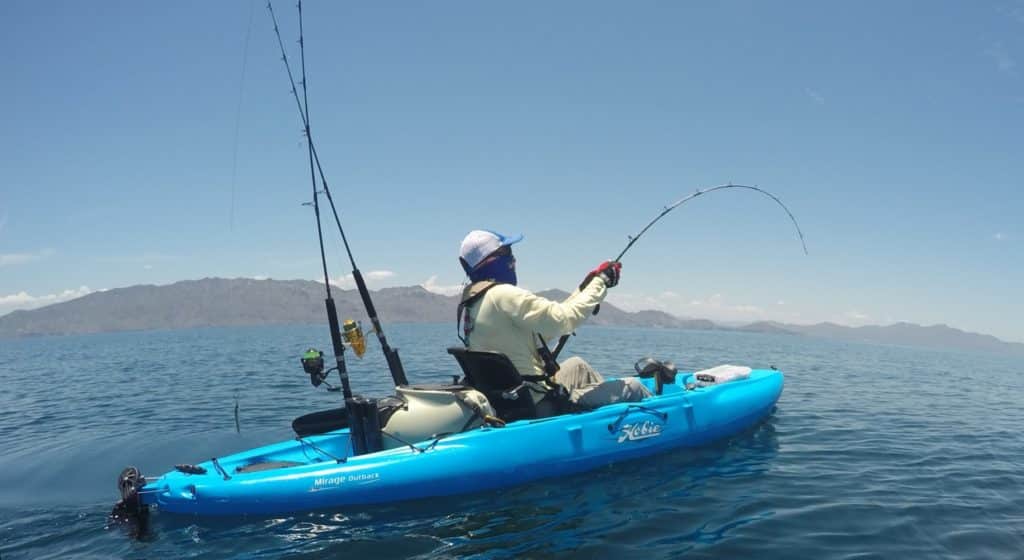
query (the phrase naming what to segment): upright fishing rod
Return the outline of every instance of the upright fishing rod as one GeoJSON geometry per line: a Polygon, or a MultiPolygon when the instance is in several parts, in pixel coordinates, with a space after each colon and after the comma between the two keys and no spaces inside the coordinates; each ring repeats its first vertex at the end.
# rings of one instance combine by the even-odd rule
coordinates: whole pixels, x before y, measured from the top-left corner
{"type": "MultiPolygon", "coordinates": [[[[804,237],[795,217],[785,205],[776,196],[765,190],[754,186],[727,184],[703,189],[699,189],[693,193],[684,197],[665,208],[637,234],[628,236],[628,242],[626,246],[612,262],[618,263],[634,244],[658,221],[673,210],[687,202],[701,195],[718,190],[738,188],[755,191],[769,197],[779,205],[787,214],[795,227],[805,254],[808,254],[804,237]]],[[[562,335],[551,355],[556,358],[564,347],[570,335],[562,335]]],[[[599,311],[599,305],[594,309],[594,315],[599,311]]]]}
{"type": "Polygon", "coordinates": [[[303,106],[298,97],[290,66],[284,48],[276,18],[271,4],[268,0],[267,6],[274,23],[274,30],[277,37],[294,95],[304,123],[304,131],[307,141],[313,196],[312,203],[314,210],[326,292],[325,303],[337,369],[341,379],[343,396],[347,402],[352,396],[347,368],[344,356],[344,348],[337,317],[336,305],[331,293],[330,279],[327,267],[323,234],[318,198],[317,181],[314,168],[313,146],[308,121],[308,109],[304,110],[303,106]]]}
{"type": "MultiPolygon", "coordinates": [[[[302,82],[304,103],[299,98],[293,75],[280,33],[278,24],[271,2],[268,0],[267,6],[274,24],[274,28],[293,93],[304,127],[310,160],[310,168],[313,181],[314,208],[316,215],[322,260],[328,297],[328,316],[335,353],[339,363],[339,371],[343,372],[343,346],[337,322],[337,316],[330,293],[330,282],[327,273],[325,256],[318,203],[319,192],[316,187],[317,173],[324,192],[328,200],[348,257],[351,264],[353,277],[386,359],[394,383],[398,386],[409,385],[397,350],[390,347],[364,279],[355,262],[334,202],[311,134],[308,104],[308,93],[304,57],[304,39],[301,0],[298,4],[300,34],[299,41],[302,64],[302,82]]],[[[343,391],[349,395],[347,374],[343,374],[343,391]]]]}

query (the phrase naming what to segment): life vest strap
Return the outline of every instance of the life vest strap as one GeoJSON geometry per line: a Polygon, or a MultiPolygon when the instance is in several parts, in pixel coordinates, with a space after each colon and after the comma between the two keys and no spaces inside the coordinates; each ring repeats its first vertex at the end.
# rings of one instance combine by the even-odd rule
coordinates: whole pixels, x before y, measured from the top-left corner
{"type": "MultiPolygon", "coordinates": [[[[463,290],[461,298],[457,308],[457,335],[467,349],[469,346],[469,336],[474,327],[469,315],[469,307],[481,299],[492,288],[501,283],[493,280],[484,280],[469,284],[463,290]]],[[[555,357],[541,334],[535,333],[537,339],[539,343],[536,350],[543,363],[544,375],[525,375],[520,372],[522,379],[538,386],[548,388],[546,392],[567,401],[567,391],[552,378],[561,369],[555,357]]],[[[565,342],[561,342],[558,347],[559,351],[565,342]]]]}

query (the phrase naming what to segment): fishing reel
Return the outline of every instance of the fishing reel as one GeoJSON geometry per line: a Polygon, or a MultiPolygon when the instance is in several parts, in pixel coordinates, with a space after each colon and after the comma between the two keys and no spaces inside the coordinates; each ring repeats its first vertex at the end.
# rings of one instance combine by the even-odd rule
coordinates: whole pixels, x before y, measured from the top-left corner
{"type": "Polygon", "coordinates": [[[343,321],[342,330],[342,334],[346,345],[350,347],[357,357],[361,359],[365,353],[366,349],[366,338],[361,323],[351,319],[343,321]]]}
{"type": "MultiPolygon", "coordinates": [[[[329,373],[338,369],[337,367],[326,369],[322,351],[315,348],[309,348],[303,355],[300,360],[304,370],[310,377],[310,382],[314,387],[318,387],[322,384],[326,386],[329,391],[337,391],[341,389],[325,382],[329,373]]],[[[351,349],[357,358],[362,358],[366,350],[366,338],[360,322],[350,319],[344,321],[342,330],[343,344],[351,349]]]]}
{"type": "Polygon", "coordinates": [[[635,364],[634,367],[639,377],[644,378],[654,378],[655,382],[655,392],[658,396],[662,394],[664,385],[675,383],[675,379],[678,369],[672,361],[660,361],[650,357],[640,358],[635,364]]]}
{"type": "Polygon", "coordinates": [[[323,352],[314,348],[309,348],[303,355],[300,360],[304,370],[310,377],[311,384],[315,387],[325,384],[329,391],[336,391],[337,389],[326,382],[326,378],[329,373],[337,369],[336,367],[325,370],[325,365],[323,357],[323,352]]]}

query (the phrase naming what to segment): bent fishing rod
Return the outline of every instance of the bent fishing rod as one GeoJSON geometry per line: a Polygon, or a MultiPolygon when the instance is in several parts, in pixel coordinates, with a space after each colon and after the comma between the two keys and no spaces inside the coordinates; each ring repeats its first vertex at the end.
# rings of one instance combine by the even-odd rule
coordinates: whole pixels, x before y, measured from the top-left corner
{"type": "Polygon", "coordinates": [[[291,88],[304,128],[308,149],[310,170],[313,187],[313,205],[316,221],[327,297],[326,302],[330,330],[339,373],[342,379],[342,390],[346,399],[351,398],[348,376],[344,361],[344,348],[338,323],[336,308],[331,293],[326,261],[318,198],[320,192],[317,188],[317,174],[323,188],[322,192],[327,198],[352,268],[352,274],[361,298],[381,346],[391,375],[396,386],[409,385],[397,350],[390,347],[388,343],[364,279],[356,264],[344,231],[313,141],[310,126],[307,81],[305,67],[302,4],[301,0],[297,4],[299,20],[299,43],[301,60],[303,100],[299,98],[293,73],[282,40],[272,3],[268,0],[267,7],[272,19],[283,62],[286,68],[291,88]]]}
{"type": "MultiPolygon", "coordinates": [[[[628,242],[624,249],[611,262],[618,263],[636,242],[656,223],[673,210],[693,199],[710,192],[727,189],[746,189],[760,193],[770,198],[780,206],[786,213],[795,227],[805,255],[808,254],[804,236],[795,217],[780,199],[771,193],[756,186],[726,184],[704,189],[699,189],[694,192],[667,206],[637,234],[628,236],[628,242]]],[[[564,347],[570,335],[562,335],[556,347],[551,353],[555,359],[564,347]]],[[[599,305],[594,309],[594,315],[599,311],[599,305]]]]}
{"type": "Polygon", "coordinates": [[[794,216],[786,206],[776,196],[765,190],[758,187],[745,185],[726,184],[698,190],[691,194],[686,196],[665,208],[637,234],[628,236],[629,242],[622,251],[612,262],[620,262],[623,257],[636,242],[645,233],[658,221],[673,210],[687,202],[701,195],[711,192],[726,189],[746,189],[758,192],[772,199],[785,211],[796,228],[804,253],[808,254],[803,234],[794,216]]]}

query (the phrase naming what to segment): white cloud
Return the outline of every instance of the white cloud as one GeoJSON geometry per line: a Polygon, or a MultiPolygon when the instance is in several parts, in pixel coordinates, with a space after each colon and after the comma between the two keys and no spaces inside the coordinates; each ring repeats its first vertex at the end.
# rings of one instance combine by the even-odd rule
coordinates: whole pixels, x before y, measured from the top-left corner
{"type": "Polygon", "coordinates": [[[419,285],[429,292],[448,296],[460,294],[463,288],[463,285],[440,285],[437,283],[438,275],[433,275],[419,285]]]}
{"type": "Polygon", "coordinates": [[[858,322],[862,322],[870,320],[870,316],[866,314],[856,310],[850,310],[843,314],[845,318],[851,321],[858,322]]]}
{"type": "Polygon", "coordinates": [[[23,291],[18,293],[5,296],[0,296],[0,307],[5,306],[12,306],[26,305],[31,303],[38,299],[23,291]]]}
{"type": "Polygon", "coordinates": [[[1015,75],[1016,62],[1005,49],[1001,43],[993,43],[983,53],[995,62],[996,66],[1001,73],[1008,75],[1015,75]]]}
{"type": "Polygon", "coordinates": [[[810,88],[805,88],[805,94],[816,104],[821,105],[825,105],[825,98],[818,92],[810,88]]]}
{"type": "Polygon", "coordinates": [[[628,311],[650,310],[661,310],[682,317],[704,318],[716,321],[747,322],[769,319],[765,309],[757,305],[730,302],[719,292],[705,298],[685,299],[682,295],[672,292],[663,292],[656,296],[621,293],[614,293],[610,298],[611,303],[628,311]]]}
{"type": "Polygon", "coordinates": [[[1000,232],[998,232],[993,235],[993,239],[997,241],[1002,241],[1006,239],[1006,235],[1000,232]]]}
{"type": "Polygon", "coordinates": [[[741,321],[751,321],[762,320],[766,318],[765,310],[759,306],[747,304],[736,304],[727,302],[720,294],[716,294],[704,301],[691,302],[688,315],[708,318],[714,320],[741,321]]]}
{"type": "Polygon", "coordinates": [[[665,310],[669,307],[667,304],[673,298],[661,298],[648,295],[641,295],[625,292],[616,291],[610,293],[609,302],[616,306],[629,311],[635,311],[656,309],[665,310]]]}
{"type": "MultiPolygon", "coordinates": [[[[380,281],[395,277],[396,275],[393,271],[383,270],[377,270],[364,273],[363,277],[369,286],[371,280],[375,280],[380,281]]],[[[331,278],[331,285],[344,289],[352,289],[356,287],[353,275],[351,273],[335,278],[331,278]]]]}
{"type": "Polygon", "coordinates": [[[721,307],[722,303],[722,295],[719,293],[715,293],[703,300],[699,299],[690,300],[689,306],[702,307],[721,307]]]}
{"type": "Polygon", "coordinates": [[[0,254],[0,266],[7,266],[23,264],[43,259],[53,255],[54,251],[51,249],[45,249],[32,253],[18,253],[0,254]]]}
{"type": "Polygon", "coordinates": [[[781,306],[786,305],[786,302],[783,300],[778,300],[776,303],[776,305],[781,306]]]}
{"type": "Polygon", "coordinates": [[[76,289],[70,289],[57,293],[38,296],[33,296],[24,291],[4,296],[0,296],[0,315],[13,311],[21,309],[32,309],[55,303],[66,301],[87,295],[95,291],[86,286],[82,286],[76,289]]]}

